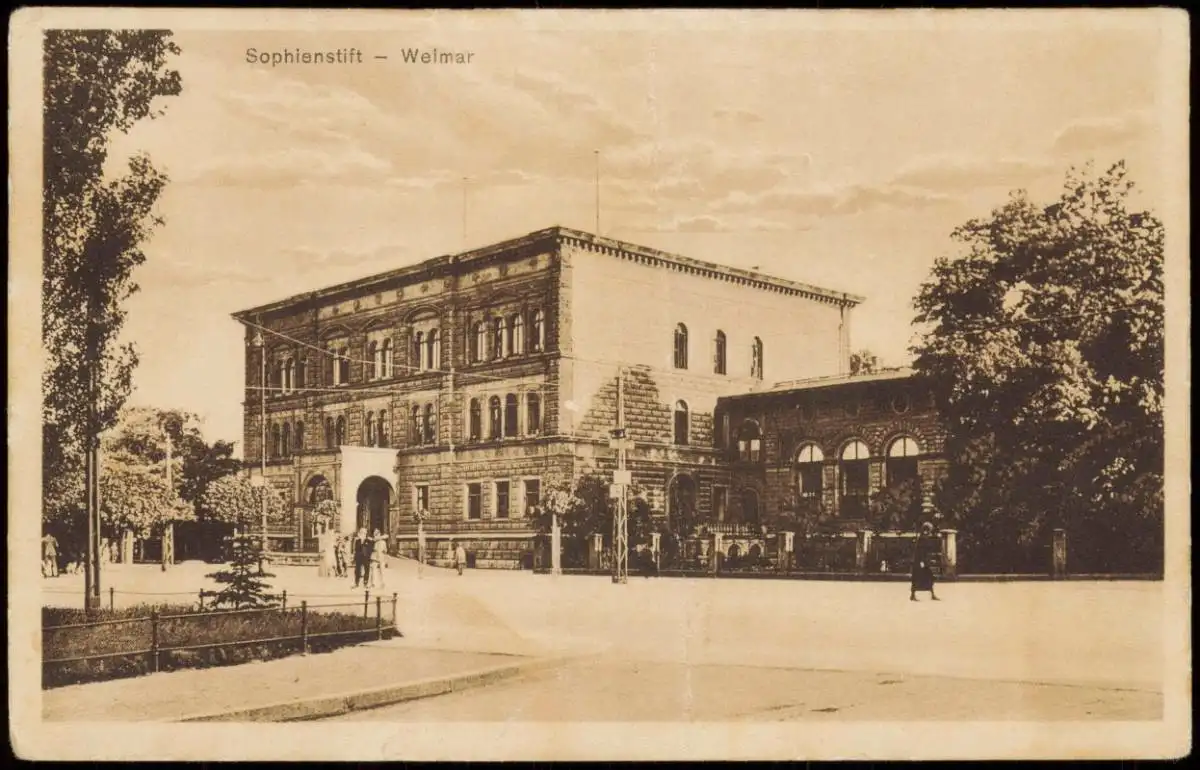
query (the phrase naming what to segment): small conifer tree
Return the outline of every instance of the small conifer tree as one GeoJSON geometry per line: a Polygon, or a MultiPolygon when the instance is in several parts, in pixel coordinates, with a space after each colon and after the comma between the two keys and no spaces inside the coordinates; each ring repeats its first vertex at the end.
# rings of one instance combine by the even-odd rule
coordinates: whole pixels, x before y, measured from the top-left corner
{"type": "Polygon", "coordinates": [[[273,578],[273,574],[259,571],[261,552],[261,539],[252,535],[239,533],[233,537],[231,545],[232,557],[228,569],[207,575],[225,587],[215,594],[213,606],[219,608],[247,609],[269,607],[280,597],[270,592],[270,586],[264,578],[273,578]]]}

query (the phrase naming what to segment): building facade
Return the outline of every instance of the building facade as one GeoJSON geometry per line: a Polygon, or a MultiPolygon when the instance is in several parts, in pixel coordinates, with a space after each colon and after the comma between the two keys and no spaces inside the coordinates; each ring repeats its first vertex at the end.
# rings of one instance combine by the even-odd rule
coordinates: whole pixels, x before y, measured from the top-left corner
{"type": "Polygon", "coordinates": [[[446,554],[450,537],[463,542],[478,567],[529,567],[535,534],[531,514],[551,485],[568,484],[581,473],[616,468],[609,435],[620,419],[633,443],[626,465],[657,513],[720,520],[728,514],[734,465],[726,461],[730,422],[713,420],[721,398],[761,392],[778,379],[843,374],[848,368],[851,312],[862,298],[556,227],[512,240],[308,293],[233,314],[246,327],[244,457],[255,468],[266,451],[266,478],[283,496],[291,515],[271,536],[301,548],[311,537],[312,512],[322,500],[335,500],[340,532],[362,526],[388,533],[401,551],[415,546],[417,510],[428,511],[425,531],[435,559],[446,554]]]}
{"type": "Polygon", "coordinates": [[[934,504],[934,486],[945,473],[944,445],[946,433],[929,388],[923,387],[911,370],[899,369],[872,374],[828,377],[781,383],[767,390],[724,397],[717,404],[718,420],[729,427],[730,440],[723,446],[724,458],[729,465],[734,505],[730,512],[731,532],[743,527],[753,530],[766,523],[770,529],[802,520],[810,529],[851,533],[864,530],[909,529],[922,519],[936,523],[941,517],[934,504]],[[753,514],[760,509],[771,513],[770,521],[761,521],[753,514]]]}

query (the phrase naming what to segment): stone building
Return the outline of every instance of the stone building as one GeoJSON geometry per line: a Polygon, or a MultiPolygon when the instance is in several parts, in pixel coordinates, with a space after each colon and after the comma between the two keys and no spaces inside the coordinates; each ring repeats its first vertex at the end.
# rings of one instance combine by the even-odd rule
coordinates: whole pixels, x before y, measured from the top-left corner
{"type": "MultiPolygon", "coordinates": [[[[608,442],[620,408],[632,447],[626,465],[657,513],[723,519],[731,508],[730,488],[738,463],[727,462],[729,421],[714,426],[713,413],[721,397],[762,392],[780,379],[847,372],[851,312],[861,297],[700,261],[557,226],[486,247],[436,259],[234,313],[246,327],[245,460],[254,467],[267,449],[266,477],[283,495],[293,516],[270,535],[290,547],[301,548],[311,537],[312,510],[324,498],[337,502],[339,531],[348,532],[360,525],[385,531],[401,551],[415,545],[415,511],[429,511],[425,530],[435,559],[444,558],[454,536],[480,567],[528,567],[535,533],[530,515],[550,485],[565,484],[587,470],[612,471],[616,457],[608,442]]],[[[773,500],[765,486],[757,500],[773,500]]]]}
{"type": "Polygon", "coordinates": [[[744,554],[766,534],[805,521],[808,529],[853,538],[868,530],[881,534],[925,520],[939,523],[933,500],[934,484],[945,474],[944,445],[946,433],[930,391],[906,368],[854,376],[843,375],[784,382],[771,388],[719,398],[717,408],[721,458],[730,468],[730,509],[710,530],[724,534],[725,549],[735,544],[744,554]]]}

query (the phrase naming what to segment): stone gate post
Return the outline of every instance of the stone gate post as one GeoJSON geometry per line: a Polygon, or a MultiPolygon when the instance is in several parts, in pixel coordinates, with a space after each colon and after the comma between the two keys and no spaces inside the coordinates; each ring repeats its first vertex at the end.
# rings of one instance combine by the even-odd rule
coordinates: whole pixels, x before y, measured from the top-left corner
{"type": "Polygon", "coordinates": [[[956,542],[957,530],[953,529],[941,529],[942,545],[942,576],[952,578],[956,576],[957,572],[957,549],[956,542]]]}
{"type": "Polygon", "coordinates": [[[857,532],[856,543],[856,569],[860,572],[866,572],[868,564],[871,545],[872,531],[867,529],[857,532]]]}
{"type": "Polygon", "coordinates": [[[1059,528],[1053,529],[1052,552],[1052,565],[1051,574],[1054,579],[1061,579],[1065,577],[1067,573],[1067,537],[1065,529],[1059,528]]]}

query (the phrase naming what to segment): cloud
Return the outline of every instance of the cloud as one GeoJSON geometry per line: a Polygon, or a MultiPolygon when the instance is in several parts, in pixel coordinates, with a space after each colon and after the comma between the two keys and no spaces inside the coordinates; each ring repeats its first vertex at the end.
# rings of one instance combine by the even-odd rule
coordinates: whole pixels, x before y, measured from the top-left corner
{"type": "Polygon", "coordinates": [[[1053,150],[1058,153],[1068,153],[1092,150],[1126,143],[1148,132],[1152,125],[1151,116],[1145,111],[1132,111],[1118,116],[1082,119],[1070,124],[1057,133],[1053,143],[1053,150]]]}
{"type": "Polygon", "coordinates": [[[717,119],[739,124],[755,124],[764,122],[764,118],[758,114],[747,110],[737,109],[723,109],[714,110],[713,115],[717,119]]]}
{"type": "Polygon", "coordinates": [[[890,184],[933,191],[968,192],[982,188],[999,187],[1017,188],[1025,186],[1056,169],[1056,165],[1047,159],[987,158],[947,155],[921,157],[901,168],[891,179],[890,184]]]}
{"type": "Polygon", "coordinates": [[[254,188],[266,188],[307,184],[326,184],[342,182],[357,184],[383,183],[393,172],[392,164],[350,143],[320,147],[290,146],[269,152],[232,154],[212,159],[185,173],[179,181],[186,183],[209,185],[218,187],[235,186],[254,188]]]}
{"type": "Polygon", "coordinates": [[[714,211],[739,212],[785,213],[793,217],[839,216],[857,214],[880,208],[914,209],[937,205],[954,199],[950,195],[914,188],[889,184],[877,185],[854,184],[837,187],[777,187],[757,195],[748,195],[737,191],[710,206],[714,211]]]}

